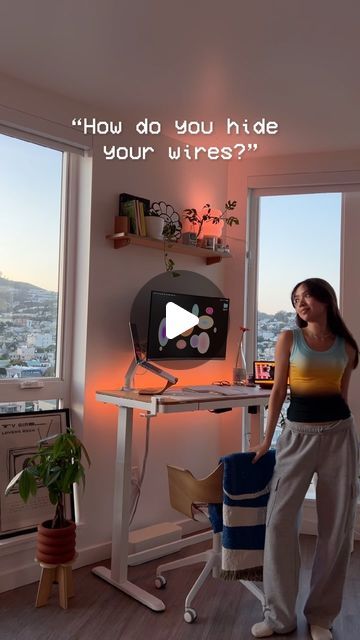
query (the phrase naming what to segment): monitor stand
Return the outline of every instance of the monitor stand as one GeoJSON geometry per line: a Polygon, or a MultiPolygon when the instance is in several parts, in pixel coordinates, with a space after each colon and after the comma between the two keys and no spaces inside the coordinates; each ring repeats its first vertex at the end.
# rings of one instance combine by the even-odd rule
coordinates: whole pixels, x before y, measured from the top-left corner
{"type": "Polygon", "coordinates": [[[124,386],[123,384],[122,390],[125,391],[133,391],[134,389],[134,378],[138,364],[134,357],[131,362],[125,375],[124,386]]]}
{"type": "Polygon", "coordinates": [[[145,361],[140,363],[133,358],[125,375],[125,382],[122,388],[123,391],[137,391],[141,394],[160,394],[170,387],[174,385],[178,382],[178,378],[172,375],[160,368],[145,361]],[[156,375],[165,379],[167,384],[162,388],[136,389],[134,386],[134,377],[138,366],[140,366],[156,375]]]}

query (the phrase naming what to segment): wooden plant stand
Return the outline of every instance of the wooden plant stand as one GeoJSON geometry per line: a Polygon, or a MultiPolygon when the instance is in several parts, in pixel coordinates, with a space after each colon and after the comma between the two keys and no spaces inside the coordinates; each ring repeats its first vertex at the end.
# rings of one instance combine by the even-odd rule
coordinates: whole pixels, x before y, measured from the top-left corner
{"type": "Polygon", "coordinates": [[[51,593],[53,583],[58,583],[59,589],[59,604],[64,609],[68,609],[68,599],[74,595],[72,571],[72,566],[78,555],[77,553],[70,562],[58,565],[40,562],[41,572],[35,607],[45,606],[51,593]]]}

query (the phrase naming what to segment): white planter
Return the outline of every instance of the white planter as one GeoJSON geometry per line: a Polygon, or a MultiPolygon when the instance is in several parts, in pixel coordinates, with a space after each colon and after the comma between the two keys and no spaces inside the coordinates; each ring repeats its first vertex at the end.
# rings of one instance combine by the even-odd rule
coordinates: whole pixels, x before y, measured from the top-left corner
{"type": "Polygon", "coordinates": [[[146,216],[145,219],[146,228],[146,232],[147,236],[154,239],[158,239],[162,240],[164,235],[162,235],[164,227],[165,222],[163,218],[156,216],[146,216]]]}

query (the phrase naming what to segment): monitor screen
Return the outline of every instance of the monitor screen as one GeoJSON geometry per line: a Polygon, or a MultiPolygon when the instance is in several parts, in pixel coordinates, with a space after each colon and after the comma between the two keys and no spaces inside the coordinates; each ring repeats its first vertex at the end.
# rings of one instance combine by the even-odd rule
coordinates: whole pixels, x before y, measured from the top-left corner
{"type": "Polygon", "coordinates": [[[211,297],[189,294],[152,291],[151,296],[148,331],[147,352],[147,359],[154,360],[204,359],[224,359],[226,355],[226,347],[229,312],[229,299],[224,297],[211,297]],[[199,318],[199,324],[172,339],[166,338],[166,305],[169,301],[195,315],[199,318]]]}
{"type": "Polygon", "coordinates": [[[254,383],[261,386],[266,387],[272,387],[274,383],[275,367],[275,361],[254,361],[253,369],[254,375],[254,383]]]}

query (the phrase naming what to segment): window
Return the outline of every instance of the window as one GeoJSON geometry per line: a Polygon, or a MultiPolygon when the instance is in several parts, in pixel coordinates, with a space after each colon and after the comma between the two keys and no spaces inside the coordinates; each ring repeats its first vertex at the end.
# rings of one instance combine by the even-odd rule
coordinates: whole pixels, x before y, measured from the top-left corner
{"type": "Polygon", "coordinates": [[[259,197],[258,248],[257,304],[256,311],[257,316],[256,355],[258,359],[274,359],[274,349],[277,337],[280,332],[294,325],[294,312],[290,299],[290,294],[294,285],[308,277],[320,277],[330,282],[339,296],[340,274],[341,208],[341,193],[311,193],[259,197]]]}
{"type": "MultiPolygon", "coordinates": [[[[251,203],[248,221],[248,253],[246,306],[245,311],[246,325],[254,328],[246,345],[246,354],[248,363],[256,359],[273,359],[276,340],[279,332],[294,325],[294,313],[290,299],[291,290],[296,283],[308,277],[321,277],[331,282],[340,297],[341,247],[343,229],[342,214],[344,196],[342,190],[331,186],[325,192],[315,188],[284,188],[254,189],[251,193],[251,203]]],[[[281,426],[289,401],[285,401],[273,439],[273,446],[281,431],[281,426]]],[[[249,427],[245,420],[246,434],[249,427]]]]}
{"type": "Polygon", "coordinates": [[[67,394],[66,363],[66,348],[70,339],[64,316],[65,298],[69,293],[65,285],[69,276],[66,254],[68,185],[71,162],[71,154],[58,148],[52,148],[51,141],[47,147],[43,138],[39,144],[0,133],[0,384],[0,413],[18,411],[53,408],[66,399],[67,394]]]}

